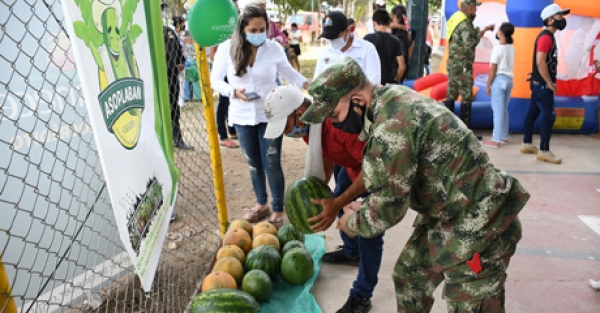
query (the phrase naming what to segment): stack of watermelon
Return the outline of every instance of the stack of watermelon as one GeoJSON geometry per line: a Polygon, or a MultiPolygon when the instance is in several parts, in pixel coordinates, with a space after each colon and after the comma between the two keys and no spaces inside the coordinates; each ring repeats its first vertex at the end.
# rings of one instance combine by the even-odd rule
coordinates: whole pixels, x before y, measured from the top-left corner
{"type": "Polygon", "coordinates": [[[215,264],[211,273],[206,276],[202,284],[202,293],[194,299],[190,312],[194,313],[205,312],[256,312],[260,310],[259,302],[268,301],[273,289],[273,282],[281,275],[284,280],[293,284],[304,284],[313,274],[313,260],[311,255],[304,246],[304,234],[290,224],[284,224],[279,230],[267,221],[254,225],[242,220],[234,220],[223,239],[223,245],[217,253],[215,264]]]}

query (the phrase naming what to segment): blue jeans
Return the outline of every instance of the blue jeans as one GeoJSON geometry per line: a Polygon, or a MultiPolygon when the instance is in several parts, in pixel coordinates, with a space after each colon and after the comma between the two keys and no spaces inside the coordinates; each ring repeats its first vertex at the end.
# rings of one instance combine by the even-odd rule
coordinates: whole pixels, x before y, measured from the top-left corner
{"type": "Polygon", "coordinates": [[[230,98],[219,94],[219,101],[217,107],[217,111],[216,120],[218,132],[220,140],[228,139],[228,132],[232,135],[236,134],[235,128],[227,126],[228,111],[230,102],[230,98]]]}
{"type": "MultiPolygon", "coordinates": [[[[228,112],[230,101],[229,97],[224,96],[221,94],[219,94],[219,101],[217,107],[216,122],[219,136],[220,140],[228,139],[228,132],[232,135],[236,135],[235,127],[229,127],[227,124],[228,112]]],[[[228,83],[227,77],[223,79],[228,83]]]]}
{"type": "Polygon", "coordinates": [[[531,85],[532,94],[528,112],[525,118],[523,143],[532,143],[533,127],[537,118],[541,115],[540,136],[540,151],[550,151],[549,144],[553,125],[555,120],[554,101],[554,93],[545,83],[541,84],[532,80],[531,85]]]}
{"type": "MultiPolygon", "coordinates": [[[[350,296],[359,296],[365,298],[371,298],[375,287],[378,281],[378,274],[381,264],[383,249],[383,234],[377,236],[373,238],[365,238],[357,236],[353,238],[348,237],[344,232],[340,231],[340,235],[344,245],[344,253],[349,256],[355,256],[360,254],[359,268],[357,277],[350,292],[350,296]]],[[[336,165],[335,174],[336,186],[334,190],[334,196],[336,197],[342,194],[345,190],[349,188],[352,183],[345,168],[342,168],[336,165]]],[[[339,210],[338,217],[343,216],[343,210],[339,210]]]]}
{"type": "Polygon", "coordinates": [[[272,197],[272,208],[273,212],[283,212],[284,194],[285,184],[281,161],[282,136],[275,139],[265,139],[264,135],[267,123],[261,123],[252,126],[246,125],[234,125],[238,136],[240,146],[243,152],[249,167],[250,176],[256,198],[258,204],[263,205],[267,204],[268,198],[265,177],[268,179],[272,197]]]}
{"type": "Polygon", "coordinates": [[[511,77],[501,74],[495,76],[491,86],[491,104],[493,112],[493,122],[494,126],[492,136],[492,141],[497,142],[508,139],[509,125],[508,105],[509,105],[511,91],[513,87],[513,80],[511,77]]]}

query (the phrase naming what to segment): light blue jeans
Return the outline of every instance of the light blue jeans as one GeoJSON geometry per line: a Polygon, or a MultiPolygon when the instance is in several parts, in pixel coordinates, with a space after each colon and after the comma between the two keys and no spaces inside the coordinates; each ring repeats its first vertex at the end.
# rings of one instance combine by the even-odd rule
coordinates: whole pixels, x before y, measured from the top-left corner
{"type": "Polygon", "coordinates": [[[252,126],[248,125],[234,125],[239,140],[240,146],[245,156],[249,168],[251,181],[258,204],[263,205],[267,204],[268,196],[266,186],[266,179],[268,179],[272,198],[272,212],[283,212],[285,185],[284,176],[281,163],[282,136],[274,139],[265,139],[264,135],[267,123],[260,123],[252,126]]]}
{"type": "Polygon", "coordinates": [[[513,79],[510,77],[503,74],[499,74],[495,76],[491,86],[491,104],[493,112],[493,126],[492,141],[497,142],[508,139],[509,133],[509,125],[508,106],[509,104],[511,91],[513,87],[513,79]]]}

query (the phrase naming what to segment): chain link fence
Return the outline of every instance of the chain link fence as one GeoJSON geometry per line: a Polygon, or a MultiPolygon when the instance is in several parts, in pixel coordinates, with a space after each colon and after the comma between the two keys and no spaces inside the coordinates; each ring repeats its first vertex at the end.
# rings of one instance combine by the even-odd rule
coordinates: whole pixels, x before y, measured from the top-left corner
{"type": "MultiPolygon", "coordinates": [[[[197,96],[178,103],[183,141],[193,150],[175,149],[175,161],[181,172],[175,212],[177,216],[170,225],[151,291],[144,293],[129,258],[120,241],[85,104],[71,49],[70,39],[64,28],[63,9],[59,0],[0,0],[0,117],[0,257],[6,271],[7,282],[18,312],[185,312],[221,243],[203,106],[197,96]]],[[[171,90],[181,88],[180,97],[185,97],[184,77],[171,90]]],[[[167,12],[183,12],[188,6],[184,2],[167,12]]],[[[161,5],[158,0],[142,1],[147,5],[161,5]]],[[[9,312],[7,308],[0,303],[0,312],[9,312]]]]}

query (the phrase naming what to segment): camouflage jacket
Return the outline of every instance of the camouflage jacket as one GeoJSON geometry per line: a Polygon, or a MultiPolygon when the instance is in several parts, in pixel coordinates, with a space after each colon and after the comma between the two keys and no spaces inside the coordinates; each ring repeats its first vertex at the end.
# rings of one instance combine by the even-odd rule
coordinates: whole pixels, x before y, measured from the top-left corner
{"type": "Polygon", "coordinates": [[[472,257],[473,253],[482,251],[515,220],[517,215],[527,202],[529,194],[516,179],[494,167],[475,136],[456,116],[433,100],[402,86],[388,85],[375,87],[372,103],[367,112],[367,117],[372,120],[364,152],[363,171],[366,189],[371,193],[364,201],[361,210],[347,219],[347,225],[351,233],[365,237],[373,237],[400,222],[404,217],[409,207],[420,213],[415,223],[427,227],[432,261],[438,269],[460,263],[472,257]]]}
{"type": "Polygon", "coordinates": [[[449,58],[447,62],[447,69],[449,73],[472,72],[473,64],[475,57],[475,50],[480,40],[479,28],[474,27],[471,19],[468,18],[459,24],[454,31],[449,41],[449,58]]]}

